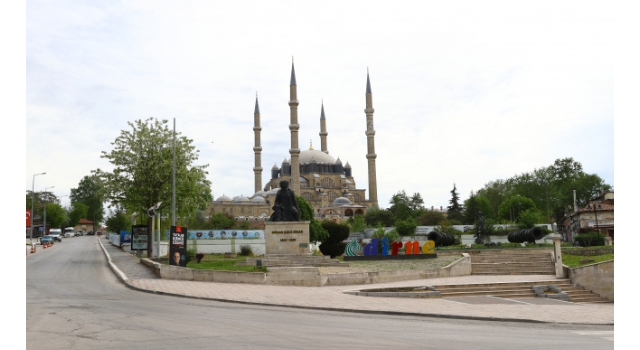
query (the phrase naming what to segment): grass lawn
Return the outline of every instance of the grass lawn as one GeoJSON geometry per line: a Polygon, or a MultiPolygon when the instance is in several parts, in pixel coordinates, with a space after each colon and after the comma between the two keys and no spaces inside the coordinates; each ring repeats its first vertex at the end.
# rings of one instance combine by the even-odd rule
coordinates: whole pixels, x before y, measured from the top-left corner
{"type": "Polygon", "coordinates": [[[573,255],[567,254],[563,252],[562,256],[562,260],[563,264],[572,267],[577,267],[591,264],[614,259],[614,253],[608,254],[599,255],[591,256],[583,256],[573,255]],[[580,260],[584,260],[587,259],[591,259],[594,261],[589,263],[580,263],[580,260]]]}
{"type": "Polygon", "coordinates": [[[196,262],[195,258],[187,264],[188,268],[200,269],[233,271],[256,272],[266,272],[266,267],[242,266],[235,266],[235,262],[246,261],[247,257],[239,256],[235,258],[224,258],[224,254],[208,254],[203,257],[200,263],[196,262]]]}

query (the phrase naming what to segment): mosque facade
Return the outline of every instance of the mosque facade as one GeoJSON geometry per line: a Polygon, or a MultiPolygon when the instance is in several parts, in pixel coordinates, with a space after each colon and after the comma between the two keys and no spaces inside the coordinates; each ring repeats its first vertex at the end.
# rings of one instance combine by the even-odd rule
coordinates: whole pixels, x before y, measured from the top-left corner
{"type": "Polygon", "coordinates": [[[240,220],[266,220],[273,212],[272,208],[281,180],[288,180],[292,190],[312,205],[316,219],[329,219],[340,222],[358,214],[365,215],[367,208],[378,207],[374,140],[372,96],[368,71],[365,98],[366,125],[369,192],[369,198],[366,198],[366,189],[357,188],[350,163],[343,164],[339,157],[335,158],[328,153],[326,119],[323,104],[320,115],[320,131],[321,149],[316,151],[311,143],[309,149],[301,151],[298,145],[298,132],[299,126],[297,114],[297,85],[294,66],[292,62],[290,86],[290,117],[291,147],[289,151],[289,158],[285,157],[280,166],[274,164],[270,172],[270,178],[263,187],[260,134],[262,129],[260,125],[260,113],[257,95],[254,111],[254,145],[255,163],[253,168],[254,174],[254,193],[251,197],[237,196],[232,198],[225,195],[216,198],[207,210],[210,215],[221,212],[230,214],[240,220]]]}

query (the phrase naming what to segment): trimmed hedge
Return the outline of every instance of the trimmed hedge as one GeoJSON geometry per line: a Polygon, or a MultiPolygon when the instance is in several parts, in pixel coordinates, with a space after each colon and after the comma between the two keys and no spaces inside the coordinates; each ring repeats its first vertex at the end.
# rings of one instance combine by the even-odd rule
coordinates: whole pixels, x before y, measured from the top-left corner
{"type": "Polygon", "coordinates": [[[581,247],[600,246],[604,246],[604,234],[599,233],[595,231],[579,234],[575,237],[575,241],[579,243],[581,247]]]}

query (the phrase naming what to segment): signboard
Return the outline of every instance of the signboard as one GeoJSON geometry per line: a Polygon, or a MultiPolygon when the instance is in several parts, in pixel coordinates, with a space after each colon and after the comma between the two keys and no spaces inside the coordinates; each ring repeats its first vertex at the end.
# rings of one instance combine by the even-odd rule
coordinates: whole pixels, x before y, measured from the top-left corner
{"type": "Polygon", "coordinates": [[[169,265],[177,266],[186,267],[187,261],[186,257],[187,249],[187,227],[177,226],[171,226],[170,232],[169,261],[169,265]]]}
{"type": "Polygon", "coordinates": [[[133,225],[131,233],[131,250],[148,250],[148,238],[149,238],[148,234],[149,230],[147,225],[133,225]]]}
{"type": "MultiPolygon", "coordinates": [[[[188,230],[187,234],[189,239],[229,239],[233,238],[238,239],[259,239],[264,238],[264,230],[255,230],[229,229],[224,230],[188,230]]],[[[187,229],[183,227],[183,233],[187,229]]]]}
{"type": "Polygon", "coordinates": [[[31,210],[26,210],[26,227],[30,227],[31,225],[31,210]]]}
{"type": "Polygon", "coordinates": [[[130,243],[131,241],[131,232],[129,231],[121,230],[120,233],[120,246],[122,246],[122,243],[130,243]]]}

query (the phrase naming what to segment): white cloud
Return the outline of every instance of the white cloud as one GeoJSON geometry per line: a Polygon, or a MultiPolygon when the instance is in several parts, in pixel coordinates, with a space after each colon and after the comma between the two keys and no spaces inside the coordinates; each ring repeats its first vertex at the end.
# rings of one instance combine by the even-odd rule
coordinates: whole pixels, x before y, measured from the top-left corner
{"type": "Polygon", "coordinates": [[[574,157],[590,172],[595,172],[613,185],[613,81],[612,6],[603,1],[576,4],[548,1],[517,3],[509,1],[481,2],[468,1],[371,3],[330,1],[302,6],[297,2],[140,2],[113,3],[28,1],[27,6],[27,121],[31,138],[43,141],[27,143],[27,189],[31,188],[31,173],[48,171],[36,184],[42,188],[55,185],[57,195],[67,194],[91,169],[110,167],[100,156],[130,120],[152,117],[177,120],[177,130],[194,140],[201,153],[201,163],[208,163],[213,195],[248,195],[253,193],[253,110],[256,90],[259,95],[262,122],[263,182],[268,181],[270,167],[289,156],[289,78],[292,55],[295,59],[298,88],[301,149],[307,148],[310,138],[318,150],[320,103],[324,98],[330,154],[352,165],[358,188],[367,188],[365,101],[366,67],[370,67],[375,119],[379,201],[383,206],[396,191],[421,192],[427,205],[446,205],[454,181],[462,197],[490,181],[551,164],[556,158],[574,157]]]}

